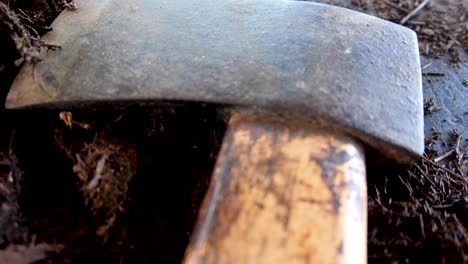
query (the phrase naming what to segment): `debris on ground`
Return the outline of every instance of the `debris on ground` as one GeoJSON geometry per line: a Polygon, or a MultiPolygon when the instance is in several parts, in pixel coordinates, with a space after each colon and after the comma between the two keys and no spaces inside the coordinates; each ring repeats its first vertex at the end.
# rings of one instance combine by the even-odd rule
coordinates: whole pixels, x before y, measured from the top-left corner
{"type": "Polygon", "coordinates": [[[405,172],[395,177],[386,176],[384,182],[369,186],[370,195],[368,200],[369,212],[369,263],[392,263],[396,262],[415,263],[423,262],[450,263],[468,263],[468,182],[467,151],[461,147],[460,142],[463,136],[457,131],[453,131],[453,141],[448,143],[453,147],[445,153],[439,153],[430,146],[440,141],[440,133],[433,129],[433,134],[426,137],[426,151],[423,158],[421,159],[405,172]]]}
{"type": "Polygon", "coordinates": [[[59,118],[66,127],[55,129],[55,140],[67,156],[73,163],[73,171],[79,179],[79,188],[84,196],[86,205],[89,206],[91,217],[102,223],[97,223],[96,234],[106,237],[109,230],[114,224],[119,214],[125,211],[125,206],[129,184],[136,172],[136,166],[137,160],[135,148],[130,144],[126,144],[122,138],[108,138],[105,132],[95,133],[94,139],[90,142],[78,142],[74,147],[70,145],[74,133],[73,129],[80,129],[85,132],[91,132],[91,126],[87,123],[74,120],[72,112],[68,111],[63,111],[59,113],[59,118]]]}
{"type": "Polygon", "coordinates": [[[9,155],[5,155],[0,152],[0,245],[5,245],[11,243],[26,243],[28,240],[28,229],[22,224],[23,220],[21,214],[21,210],[18,202],[22,189],[23,175],[17,164],[17,159],[10,149],[9,155]]]}
{"type": "Polygon", "coordinates": [[[105,140],[97,139],[88,144],[86,144],[80,152],[76,154],[76,162],[72,169],[76,173],[82,184],[81,190],[85,197],[86,203],[91,206],[92,216],[100,215],[99,219],[104,219],[104,223],[99,226],[95,233],[101,236],[106,235],[108,231],[113,225],[119,213],[124,211],[123,205],[127,198],[128,184],[136,172],[136,151],[130,146],[126,146],[122,144],[114,144],[105,140]]]}
{"type": "Polygon", "coordinates": [[[50,253],[58,253],[63,247],[59,245],[51,245],[44,243],[35,244],[30,242],[31,238],[28,229],[25,225],[20,206],[18,202],[22,192],[23,178],[23,173],[18,167],[18,161],[10,145],[8,156],[0,152],[0,245],[2,249],[0,249],[0,263],[6,263],[29,264],[41,260],[46,259],[50,253]]]}
{"type": "Polygon", "coordinates": [[[424,99],[424,113],[425,115],[429,115],[440,110],[440,107],[438,106],[437,105],[436,99],[432,97],[428,97],[424,99]]]}
{"type": "Polygon", "coordinates": [[[0,1],[0,25],[1,31],[5,32],[9,35],[17,50],[24,59],[29,62],[34,62],[38,60],[40,55],[41,47],[38,41],[39,40],[38,36],[33,37],[30,33],[25,27],[16,14],[4,3],[0,1]]]}
{"type": "MultiPolygon", "coordinates": [[[[73,115],[54,111],[15,112],[4,127],[0,127],[0,136],[6,127],[15,127],[16,132],[14,152],[18,157],[19,166],[25,171],[19,206],[25,219],[24,224],[29,229],[29,236],[35,235],[37,243],[58,244],[63,245],[63,250],[47,259],[48,263],[180,263],[190,238],[201,203],[207,189],[226,124],[223,119],[219,120],[216,109],[208,106],[193,105],[182,109],[160,108],[156,107],[131,109],[120,111],[114,109],[103,111],[73,111],[73,115]],[[73,122],[78,122],[89,125],[90,129],[85,129],[73,122]],[[107,185],[118,190],[106,192],[107,185]],[[112,220],[112,212],[116,212],[116,217],[112,220]],[[138,164],[138,173],[125,173],[134,172],[138,164]],[[130,180],[124,175],[132,175],[130,180]],[[132,165],[125,165],[129,161],[132,165]]],[[[22,244],[29,245],[30,240],[22,244]]]]}
{"type": "MultiPolygon", "coordinates": [[[[43,49],[48,48],[58,48],[55,45],[46,43],[40,40],[40,35],[53,29],[48,26],[53,18],[65,8],[75,10],[76,6],[73,1],[59,0],[55,0],[49,1],[45,0],[25,1],[14,1],[0,0],[0,34],[4,34],[3,39],[8,39],[15,47],[21,58],[28,62],[36,62],[40,60],[40,55],[43,49]]],[[[8,46],[8,43],[2,43],[2,45],[8,46]]]]}

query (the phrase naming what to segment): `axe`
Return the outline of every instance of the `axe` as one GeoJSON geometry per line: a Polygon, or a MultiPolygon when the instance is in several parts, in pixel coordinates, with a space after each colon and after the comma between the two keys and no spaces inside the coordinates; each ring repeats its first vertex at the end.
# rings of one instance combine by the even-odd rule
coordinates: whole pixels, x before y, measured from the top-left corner
{"type": "Polygon", "coordinates": [[[9,92],[6,103],[6,108],[66,108],[95,107],[104,104],[190,102],[219,105],[229,122],[210,185],[185,257],[184,263],[366,263],[366,153],[368,162],[378,161],[377,166],[400,164],[406,165],[423,152],[423,114],[420,64],[416,34],[409,29],[374,17],[341,8],[314,3],[285,0],[76,0],[77,11],[64,11],[53,23],[53,30],[43,37],[44,41],[62,46],[60,50],[46,52],[39,64],[23,66],[9,92]]]}

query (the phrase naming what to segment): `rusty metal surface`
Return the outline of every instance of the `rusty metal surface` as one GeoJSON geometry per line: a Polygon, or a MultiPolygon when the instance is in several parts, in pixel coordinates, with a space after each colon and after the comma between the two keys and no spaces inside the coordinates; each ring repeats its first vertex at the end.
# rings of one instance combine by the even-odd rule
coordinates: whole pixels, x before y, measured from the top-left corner
{"type": "Polygon", "coordinates": [[[420,69],[416,35],[410,30],[389,22],[341,8],[306,2],[261,0],[194,1],[184,0],[109,0],[105,1],[77,0],[78,11],[64,11],[53,24],[53,31],[45,35],[44,41],[63,46],[59,51],[49,51],[44,56],[44,61],[35,66],[24,66],[12,87],[6,103],[7,109],[46,104],[63,103],[74,108],[87,101],[168,100],[209,102],[266,109],[286,115],[298,115],[322,119],[354,132],[359,138],[378,148],[383,141],[387,152],[408,157],[423,152],[423,113],[420,69]]]}

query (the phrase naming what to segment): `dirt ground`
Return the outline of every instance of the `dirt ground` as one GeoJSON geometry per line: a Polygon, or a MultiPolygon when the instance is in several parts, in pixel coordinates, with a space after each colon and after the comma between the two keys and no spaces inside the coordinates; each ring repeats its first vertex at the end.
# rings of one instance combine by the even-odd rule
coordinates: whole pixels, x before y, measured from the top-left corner
{"type": "MultiPolygon", "coordinates": [[[[164,106],[113,108],[108,107],[97,111],[72,111],[61,110],[9,111],[3,109],[5,97],[20,65],[37,61],[42,51],[54,47],[40,41],[39,36],[50,30],[49,24],[62,9],[80,8],[62,0],[0,0],[0,154],[0,263],[180,263],[189,240],[201,201],[207,188],[226,125],[217,113],[217,106],[192,104],[168,107],[164,106]]],[[[409,0],[330,0],[325,2],[372,14],[412,28],[418,33],[422,61],[425,99],[426,151],[424,157],[407,171],[383,172],[370,171],[368,178],[369,199],[368,256],[369,263],[468,263],[468,202],[466,105],[468,78],[467,52],[468,48],[468,3],[462,0],[435,0],[431,1],[409,0]]]]}

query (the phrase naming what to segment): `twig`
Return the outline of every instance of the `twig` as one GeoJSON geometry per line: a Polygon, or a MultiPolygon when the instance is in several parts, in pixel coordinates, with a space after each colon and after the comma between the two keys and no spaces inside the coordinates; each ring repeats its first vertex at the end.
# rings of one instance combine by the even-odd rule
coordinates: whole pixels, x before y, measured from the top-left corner
{"type": "Polygon", "coordinates": [[[444,170],[449,173],[453,175],[454,176],[459,177],[461,179],[465,181],[464,177],[461,175],[440,165],[425,157],[422,157],[422,159],[441,169],[444,170]]]}
{"type": "Polygon", "coordinates": [[[411,20],[413,21],[409,21],[406,23],[413,25],[419,25],[423,26],[421,25],[426,25],[427,22],[426,21],[416,20],[411,20]]]}
{"type": "Polygon", "coordinates": [[[433,76],[445,76],[445,73],[439,72],[428,72],[426,73],[422,73],[422,75],[433,76]]]}
{"type": "Polygon", "coordinates": [[[414,192],[410,184],[409,183],[404,181],[401,177],[402,176],[398,176],[398,177],[403,184],[408,190],[410,195],[412,195],[414,192]]]}
{"type": "Polygon", "coordinates": [[[89,182],[87,186],[87,189],[92,189],[96,187],[99,183],[99,180],[103,177],[102,173],[104,169],[104,167],[109,156],[108,154],[104,154],[98,161],[96,165],[95,174],[94,178],[90,181],[89,182]]]}
{"type": "Polygon", "coordinates": [[[405,9],[391,2],[386,0],[383,0],[381,1],[388,5],[397,9],[403,12],[408,13],[408,10],[405,9]]]}
{"type": "Polygon", "coordinates": [[[433,61],[432,59],[430,62],[422,67],[422,70],[424,70],[430,66],[432,65],[433,61]]]}
{"type": "Polygon", "coordinates": [[[462,138],[462,137],[461,133],[457,132],[455,132],[456,136],[457,136],[456,141],[455,147],[456,157],[459,164],[463,158],[464,154],[464,152],[460,150],[460,142],[462,138]]]}
{"type": "Polygon", "coordinates": [[[443,209],[452,207],[454,204],[452,203],[450,204],[446,204],[434,205],[431,207],[438,209],[443,209]]]}
{"type": "Polygon", "coordinates": [[[439,156],[435,158],[434,157],[434,162],[439,162],[450,156],[455,150],[453,149],[449,151],[444,154],[439,156]]]}
{"type": "Polygon", "coordinates": [[[421,175],[429,181],[433,186],[437,186],[436,183],[433,182],[421,168],[416,164],[415,167],[420,171],[421,175]]]}
{"type": "Polygon", "coordinates": [[[423,238],[426,239],[426,236],[424,228],[424,223],[422,214],[419,215],[419,216],[421,231],[423,238]]]}
{"type": "Polygon", "coordinates": [[[406,16],[402,19],[401,18],[400,24],[404,24],[412,17],[422,9],[430,0],[424,0],[421,4],[412,11],[406,16]]]}
{"type": "Polygon", "coordinates": [[[17,15],[30,23],[32,25],[34,25],[35,24],[33,20],[31,19],[29,15],[28,15],[21,9],[17,9],[18,13],[21,13],[17,15]]]}
{"type": "Polygon", "coordinates": [[[14,150],[13,152],[15,138],[16,134],[16,130],[14,128],[11,133],[10,138],[9,146],[8,155],[10,159],[14,156],[14,150]]]}
{"type": "Polygon", "coordinates": [[[23,25],[29,29],[29,30],[35,34],[35,38],[39,39],[40,37],[39,33],[31,26],[27,24],[25,24],[23,25]]]}
{"type": "MultiPolygon", "coordinates": [[[[421,192],[419,193],[426,197],[427,200],[432,201],[434,200],[433,197],[431,197],[427,194],[425,192],[421,192]]],[[[417,178],[416,174],[408,170],[409,171],[407,171],[410,176],[416,179],[417,179],[417,178]]],[[[434,186],[434,185],[430,179],[426,176],[425,176],[431,183],[432,184],[431,187],[434,186]]],[[[400,178],[401,180],[401,177],[400,178]]]]}

